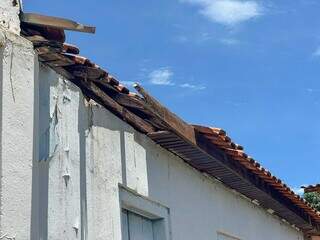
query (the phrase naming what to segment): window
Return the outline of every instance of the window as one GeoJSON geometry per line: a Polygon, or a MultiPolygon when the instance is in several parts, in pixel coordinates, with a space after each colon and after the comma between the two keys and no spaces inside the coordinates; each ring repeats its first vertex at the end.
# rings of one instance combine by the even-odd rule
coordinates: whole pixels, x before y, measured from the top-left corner
{"type": "Polygon", "coordinates": [[[163,205],[136,193],[136,192],[121,185],[120,186],[121,217],[122,225],[122,236],[123,240],[170,240],[169,219],[169,208],[163,205]]]}
{"type": "Polygon", "coordinates": [[[123,209],[122,212],[122,228],[123,240],[154,240],[153,221],[144,217],[129,211],[123,209]]]}

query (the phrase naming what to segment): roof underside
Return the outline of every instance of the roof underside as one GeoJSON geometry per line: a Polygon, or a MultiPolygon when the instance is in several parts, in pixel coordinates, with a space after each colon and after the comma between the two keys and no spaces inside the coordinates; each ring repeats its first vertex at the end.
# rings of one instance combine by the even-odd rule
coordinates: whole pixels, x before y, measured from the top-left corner
{"type": "Polygon", "coordinates": [[[120,118],[164,148],[180,157],[186,162],[198,170],[219,180],[227,186],[237,191],[266,209],[271,209],[276,215],[302,230],[307,234],[316,234],[320,232],[320,214],[309,205],[299,196],[295,194],[279,179],[275,177],[250,157],[245,154],[242,147],[233,142],[222,129],[191,125],[186,123],[159,103],[142,88],[138,86],[136,88],[140,95],[132,93],[107,72],[86,58],[79,56],[79,48],[64,43],[65,37],[64,30],[30,24],[22,23],[22,34],[33,43],[39,57],[39,61],[61,74],[78,86],[87,97],[94,100],[112,112],[120,118]]]}

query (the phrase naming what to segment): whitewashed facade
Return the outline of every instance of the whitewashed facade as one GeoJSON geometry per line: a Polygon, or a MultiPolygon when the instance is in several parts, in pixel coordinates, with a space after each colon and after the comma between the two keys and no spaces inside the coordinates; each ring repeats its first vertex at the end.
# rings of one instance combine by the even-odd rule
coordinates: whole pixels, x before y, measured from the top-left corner
{"type": "Polygon", "coordinates": [[[10,26],[4,24],[0,30],[0,172],[0,239],[14,239],[18,240],[31,239],[55,240],[68,239],[117,240],[142,240],[146,239],[167,240],[223,240],[267,240],[271,239],[288,240],[301,240],[305,238],[301,232],[234,191],[227,188],[219,182],[202,174],[171,153],[159,146],[108,111],[93,102],[88,102],[77,87],[50,69],[40,64],[30,42],[17,35],[18,24],[16,6],[11,6],[12,0],[1,0],[0,7],[2,14],[0,18],[9,18],[2,13],[10,9],[10,26]]]}

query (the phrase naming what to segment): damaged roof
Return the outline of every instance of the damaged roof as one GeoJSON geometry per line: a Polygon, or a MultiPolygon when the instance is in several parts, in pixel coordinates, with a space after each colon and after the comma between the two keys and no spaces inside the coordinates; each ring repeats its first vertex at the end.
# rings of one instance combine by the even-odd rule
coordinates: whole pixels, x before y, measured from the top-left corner
{"type": "Polygon", "coordinates": [[[50,26],[36,24],[28,22],[21,22],[21,34],[32,42],[40,61],[68,79],[80,88],[85,96],[96,101],[140,132],[146,135],[159,145],[178,156],[198,170],[219,180],[227,186],[235,190],[286,221],[302,230],[306,234],[320,234],[320,213],[313,208],[301,197],[293,192],[286,184],[272,174],[251,157],[246,154],[243,147],[233,142],[224,130],[218,128],[188,124],[166,108],[144,90],[141,86],[137,85],[135,87],[139,94],[131,92],[107,71],[103,69],[88,59],[79,55],[80,51],[77,47],[66,43],[64,30],[50,26]]]}

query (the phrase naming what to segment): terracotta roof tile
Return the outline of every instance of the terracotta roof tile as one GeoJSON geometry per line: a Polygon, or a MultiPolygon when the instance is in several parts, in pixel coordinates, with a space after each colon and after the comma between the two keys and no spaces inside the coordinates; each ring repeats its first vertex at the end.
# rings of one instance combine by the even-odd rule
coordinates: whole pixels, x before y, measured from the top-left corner
{"type": "Polygon", "coordinates": [[[320,193],[320,184],[317,184],[313,185],[305,186],[301,187],[304,188],[304,192],[307,193],[312,192],[316,192],[320,193]]]}
{"type": "MultiPolygon", "coordinates": [[[[306,201],[292,191],[287,185],[282,183],[282,181],[271,174],[271,172],[264,168],[258,163],[250,157],[249,157],[242,151],[237,150],[233,149],[223,149],[224,151],[242,164],[248,169],[252,171],[271,185],[275,187],[280,192],[287,197],[296,204],[298,205],[306,211],[312,216],[320,223],[320,213],[314,209],[308,204],[306,204],[306,201]]],[[[223,132],[224,139],[219,135],[218,139],[221,140],[216,143],[216,142],[212,141],[212,143],[219,147],[225,146],[220,142],[221,141],[225,141],[225,144],[229,144],[233,141],[226,134],[226,132],[221,129],[195,125],[196,129],[208,139],[217,139],[217,134],[223,132]],[[217,131],[213,131],[213,129],[220,129],[217,131]]],[[[304,188],[309,190],[318,188],[320,192],[320,185],[310,186],[304,188]]]]}
{"type": "Polygon", "coordinates": [[[66,53],[75,54],[79,54],[80,52],[79,48],[76,46],[71,44],[65,43],[63,43],[63,51],[66,53]]]}

